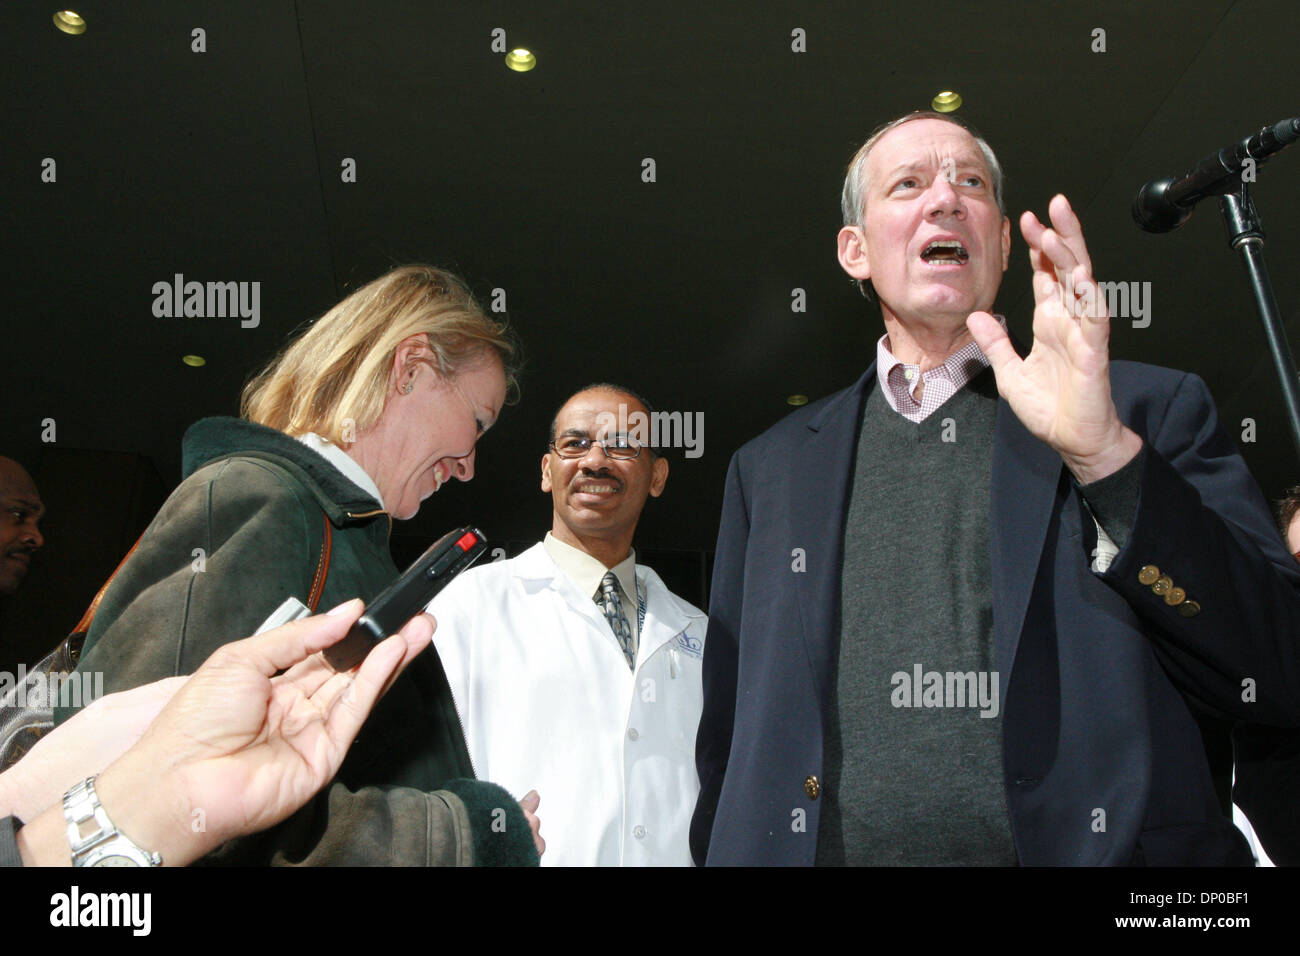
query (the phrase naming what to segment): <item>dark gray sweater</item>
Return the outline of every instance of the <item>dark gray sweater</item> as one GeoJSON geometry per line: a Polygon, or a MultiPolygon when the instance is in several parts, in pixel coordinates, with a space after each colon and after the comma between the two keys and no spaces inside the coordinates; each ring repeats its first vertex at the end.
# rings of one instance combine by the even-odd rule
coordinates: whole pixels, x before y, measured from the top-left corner
{"type": "Polygon", "coordinates": [[[839,657],[824,748],[825,789],[818,834],[818,864],[1015,864],[1016,858],[1004,792],[999,689],[994,661],[988,507],[997,392],[988,369],[918,425],[890,409],[877,385],[866,399],[845,532],[839,657]]]}

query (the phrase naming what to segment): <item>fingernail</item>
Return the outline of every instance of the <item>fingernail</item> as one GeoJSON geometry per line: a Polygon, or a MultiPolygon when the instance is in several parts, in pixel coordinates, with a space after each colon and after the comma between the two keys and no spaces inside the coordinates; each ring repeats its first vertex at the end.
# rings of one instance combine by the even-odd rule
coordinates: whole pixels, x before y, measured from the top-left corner
{"type": "Polygon", "coordinates": [[[326,616],[337,616],[344,613],[359,599],[353,598],[340,604],[327,612],[326,611],[326,616]]]}

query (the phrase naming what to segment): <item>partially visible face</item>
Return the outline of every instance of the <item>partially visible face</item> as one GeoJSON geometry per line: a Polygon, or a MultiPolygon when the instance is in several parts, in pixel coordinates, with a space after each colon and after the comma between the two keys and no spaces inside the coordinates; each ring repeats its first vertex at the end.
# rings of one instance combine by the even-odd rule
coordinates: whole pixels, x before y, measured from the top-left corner
{"type": "Polygon", "coordinates": [[[1292,519],[1288,527],[1287,534],[1287,541],[1289,549],[1293,555],[1300,554],[1300,511],[1292,519]]]}
{"type": "Polygon", "coordinates": [[[445,379],[426,366],[417,377],[414,392],[396,403],[402,417],[403,440],[396,500],[384,502],[396,519],[409,519],[417,513],[421,502],[433,494],[451,477],[465,482],[473,479],[476,442],[496,421],[505,401],[506,383],[502,362],[495,353],[489,353],[476,363],[461,369],[453,379],[445,379]]]}
{"type": "Polygon", "coordinates": [[[44,514],[44,508],[34,483],[21,466],[9,459],[0,458],[0,554],[0,594],[13,594],[28,572],[33,554],[45,543],[37,525],[44,514]]]}
{"type": "Polygon", "coordinates": [[[1010,222],[998,209],[988,166],[973,136],[961,127],[941,120],[923,119],[904,123],[883,136],[868,155],[860,260],[852,264],[840,259],[851,276],[870,279],[884,308],[906,322],[908,316],[951,316],[963,322],[972,311],[991,309],[1010,255],[1010,222]]]}
{"type": "MultiPolygon", "coordinates": [[[[619,460],[606,457],[602,446],[593,444],[583,458],[566,459],[549,450],[541,461],[542,490],[553,495],[553,534],[573,545],[580,536],[613,539],[632,535],[648,496],[660,496],[666,481],[668,463],[644,447],[635,459],[619,460]]],[[[631,395],[605,390],[580,392],[567,402],[556,417],[556,440],[570,436],[604,439],[616,436],[618,422],[636,421],[635,411],[649,418],[647,409],[631,395]]]]}

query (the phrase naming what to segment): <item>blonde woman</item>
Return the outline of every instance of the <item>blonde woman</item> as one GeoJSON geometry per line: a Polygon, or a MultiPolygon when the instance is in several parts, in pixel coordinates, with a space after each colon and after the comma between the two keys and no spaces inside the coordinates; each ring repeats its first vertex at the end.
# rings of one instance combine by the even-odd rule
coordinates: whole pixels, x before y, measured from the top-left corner
{"type": "MultiPolygon", "coordinates": [[[[254,631],[288,596],[327,608],[354,597],[370,600],[398,574],[387,545],[393,518],[409,518],[446,480],[473,478],[475,442],[496,421],[513,385],[514,344],[504,328],[487,316],[458,277],[428,266],[403,266],[355,291],[299,335],[244,391],[240,418],[208,418],[190,427],[183,440],[183,481],[160,511],[106,592],[88,634],[79,671],[102,671],[107,692],[194,671],[216,647],[254,631]]],[[[265,834],[228,844],[217,856],[227,862],[337,864],[535,863],[533,795],[521,806],[494,785],[468,780],[473,774],[441,665],[433,652],[421,655],[379,704],[331,786],[292,818],[265,834]]]]}

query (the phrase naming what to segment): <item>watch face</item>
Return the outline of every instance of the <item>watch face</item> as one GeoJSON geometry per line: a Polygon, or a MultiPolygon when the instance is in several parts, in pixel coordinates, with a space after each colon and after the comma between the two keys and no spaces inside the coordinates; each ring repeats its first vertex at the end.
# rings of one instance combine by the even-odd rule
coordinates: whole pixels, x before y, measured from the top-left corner
{"type": "Polygon", "coordinates": [[[103,857],[89,865],[93,867],[138,867],[142,864],[132,858],[124,855],[114,854],[103,857]]]}

